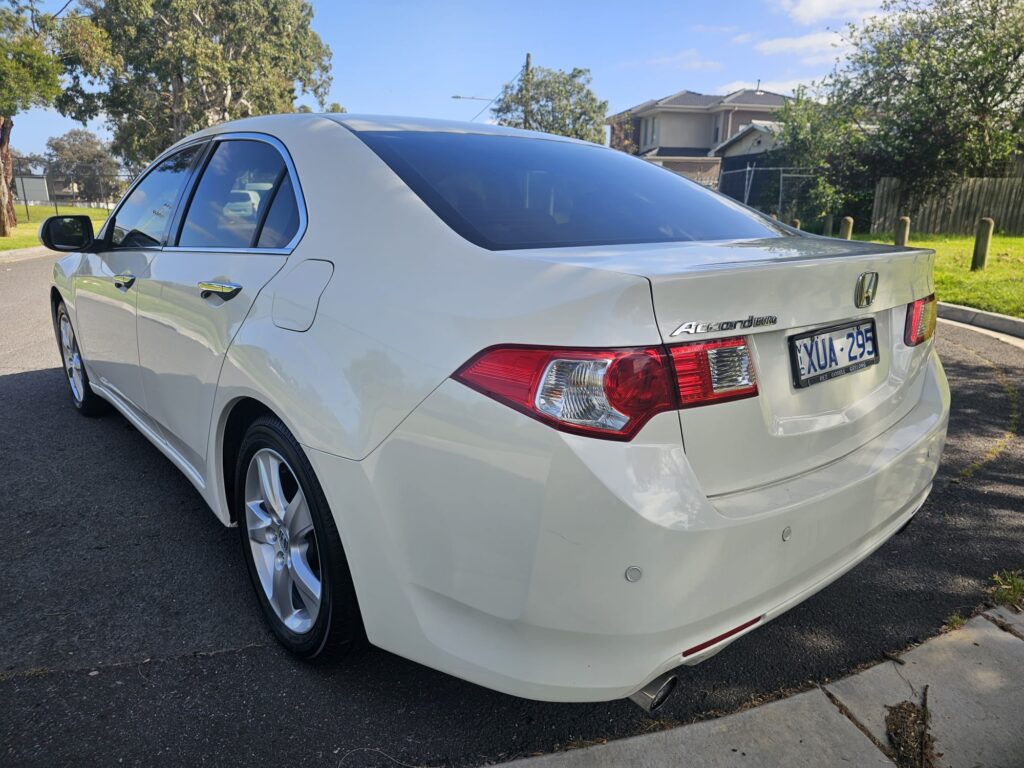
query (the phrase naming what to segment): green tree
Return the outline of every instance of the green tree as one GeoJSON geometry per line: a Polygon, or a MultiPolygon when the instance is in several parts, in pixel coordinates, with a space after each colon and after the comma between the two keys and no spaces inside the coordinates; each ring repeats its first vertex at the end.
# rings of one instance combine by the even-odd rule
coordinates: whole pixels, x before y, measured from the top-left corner
{"type": "Polygon", "coordinates": [[[0,7],[0,236],[9,236],[16,222],[12,191],[13,166],[10,142],[14,115],[31,107],[50,105],[60,92],[60,63],[50,50],[34,3],[25,3],[8,0],[5,7],[0,7]]]}
{"type": "Polygon", "coordinates": [[[848,30],[851,52],[824,82],[826,102],[840,114],[852,117],[860,109],[860,127],[868,133],[877,172],[899,177],[911,198],[944,189],[961,177],[1001,174],[1015,151],[1021,150],[1024,133],[1024,2],[1013,0],[887,0],[882,14],[848,30]]]}
{"type": "Polygon", "coordinates": [[[197,130],[225,121],[254,115],[293,111],[296,96],[310,93],[322,106],[330,85],[330,49],[311,28],[313,8],[303,0],[79,0],[92,25],[106,35],[121,66],[96,79],[77,57],[65,57],[68,86],[56,103],[64,113],[82,121],[104,114],[114,132],[113,151],[133,166],[147,162],[173,142],[197,130]]]}
{"type": "Polygon", "coordinates": [[[515,80],[505,85],[492,110],[492,114],[499,124],[551,133],[604,144],[604,124],[607,102],[599,100],[590,88],[591,78],[589,69],[575,68],[569,72],[538,67],[526,67],[515,80]]]}
{"type": "Polygon", "coordinates": [[[47,173],[60,178],[65,185],[74,185],[80,198],[94,201],[113,199],[124,185],[121,176],[120,164],[111,152],[109,143],[101,141],[93,132],[82,129],[73,129],[62,136],[48,139],[45,160],[47,173]]]}
{"type": "MultiPolygon", "coordinates": [[[[869,215],[875,181],[882,171],[878,166],[871,141],[873,135],[862,105],[849,102],[825,102],[811,96],[807,88],[799,87],[794,94],[775,114],[780,126],[775,137],[777,147],[768,154],[763,166],[800,169],[813,176],[805,198],[795,210],[779,211],[781,217],[797,216],[807,223],[828,214],[848,214],[858,218],[869,215]]],[[[778,190],[772,190],[773,200],[778,190]]]]}
{"type": "Polygon", "coordinates": [[[108,42],[104,33],[93,26],[79,12],[71,12],[62,18],[41,12],[38,0],[3,0],[0,10],[0,236],[8,236],[16,222],[11,186],[13,172],[10,142],[14,115],[33,107],[52,105],[60,97],[62,61],[74,59],[81,75],[94,79],[110,67],[112,62],[108,42]]]}

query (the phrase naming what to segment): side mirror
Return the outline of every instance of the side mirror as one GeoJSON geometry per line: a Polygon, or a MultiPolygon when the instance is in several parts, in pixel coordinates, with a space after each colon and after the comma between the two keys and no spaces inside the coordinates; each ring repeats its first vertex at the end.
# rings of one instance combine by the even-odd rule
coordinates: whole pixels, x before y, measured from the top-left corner
{"type": "Polygon", "coordinates": [[[92,221],[90,217],[83,215],[69,215],[67,216],[53,216],[46,219],[40,227],[39,236],[41,244],[52,250],[67,252],[81,251],[90,247],[94,241],[94,234],[92,221]]]}

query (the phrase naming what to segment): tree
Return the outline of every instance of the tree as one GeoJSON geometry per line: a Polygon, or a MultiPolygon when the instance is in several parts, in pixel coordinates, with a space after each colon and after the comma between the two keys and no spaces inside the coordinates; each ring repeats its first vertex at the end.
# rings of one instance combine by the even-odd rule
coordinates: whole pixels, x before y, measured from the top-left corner
{"type": "Polygon", "coordinates": [[[35,3],[24,3],[8,0],[7,7],[0,7],[0,236],[9,236],[16,222],[12,191],[13,168],[10,140],[15,115],[31,107],[49,105],[60,92],[60,63],[47,47],[45,38],[38,24],[35,3]]]}
{"type": "Polygon", "coordinates": [[[851,116],[860,109],[860,129],[868,131],[876,169],[901,178],[903,190],[913,199],[946,188],[961,177],[1002,174],[1013,153],[1021,149],[1024,135],[1024,2],[1013,0],[887,0],[882,14],[848,30],[851,53],[823,83],[827,103],[839,113],[851,116]]]}
{"type": "Polygon", "coordinates": [[[608,102],[599,100],[590,88],[591,77],[589,69],[575,68],[569,72],[538,67],[534,68],[527,66],[518,78],[505,85],[492,110],[492,114],[499,124],[519,128],[526,128],[580,139],[600,144],[604,143],[604,118],[608,102]]]}
{"type": "Polygon", "coordinates": [[[106,37],[100,30],[93,28],[81,14],[73,12],[62,18],[39,11],[39,0],[3,0],[4,7],[0,7],[0,236],[8,236],[16,223],[11,186],[13,167],[10,143],[14,115],[32,107],[52,105],[61,93],[62,57],[72,57],[77,61],[79,70],[84,76],[95,77],[111,65],[110,52],[106,37]]]}
{"type": "Polygon", "coordinates": [[[763,166],[771,167],[796,168],[813,176],[805,200],[794,210],[777,212],[781,216],[796,216],[805,221],[811,221],[825,215],[843,213],[859,218],[869,215],[875,182],[882,171],[877,162],[872,144],[873,129],[861,104],[844,101],[825,102],[811,96],[806,88],[798,87],[793,97],[785,103],[776,114],[779,127],[775,137],[775,148],[766,156],[763,166]]]}
{"type": "Polygon", "coordinates": [[[639,119],[635,117],[631,111],[627,110],[609,118],[610,132],[610,146],[627,154],[637,154],[638,148],[638,143],[637,139],[639,119]]]}
{"type": "Polygon", "coordinates": [[[311,28],[313,8],[303,0],[79,0],[92,26],[106,35],[120,65],[96,79],[76,56],[65,57],[68,86],[56,103],[63,112],[81,121],[105,115],[114,133],[113,151],[132,165],[144,164],[173,142],[197,130],[225,121],[260,114],[293,111],[296,95],[311,94],[322,107],[330,84],[330,49],[311,28]]]}
{"type": "Polygon", "coordinates": [[[101,141],[93,132],[82,129],[73,129],[62,136],[49,139],[47,143],[48,150],[45,156],[47,173],[63,178],[66,184],[74,184],[80,197],[94,201],[114,199],[123,186],[120,165],[111,152],[109,143],[101,141]]]}

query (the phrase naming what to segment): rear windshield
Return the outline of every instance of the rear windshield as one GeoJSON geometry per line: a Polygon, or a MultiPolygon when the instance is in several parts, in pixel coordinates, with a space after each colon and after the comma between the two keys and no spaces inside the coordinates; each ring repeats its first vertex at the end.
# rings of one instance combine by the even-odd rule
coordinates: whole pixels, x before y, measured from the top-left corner
{"type": "Polygon", "coordinates": [[[544,139],[465,133],[418,131],[359,131],[355,133],[449,226],[466,239],[490,250],[776,237],[787,233],[767,219],[674,173],[618,151],[597,146],[544,139]]]}

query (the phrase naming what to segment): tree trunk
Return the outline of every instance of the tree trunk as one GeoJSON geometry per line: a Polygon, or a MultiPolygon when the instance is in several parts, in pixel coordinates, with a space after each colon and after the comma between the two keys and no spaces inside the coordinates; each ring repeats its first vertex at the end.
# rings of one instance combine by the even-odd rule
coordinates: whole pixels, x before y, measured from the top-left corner
{"type": "Polygon", "coordinates": [[[13,178],[13,165],[10,147],[10,135],[13,124],[12,117],[0,117],[0,237],[10,236],[16,224],[16,215],[11,187],[13,178]]]}

